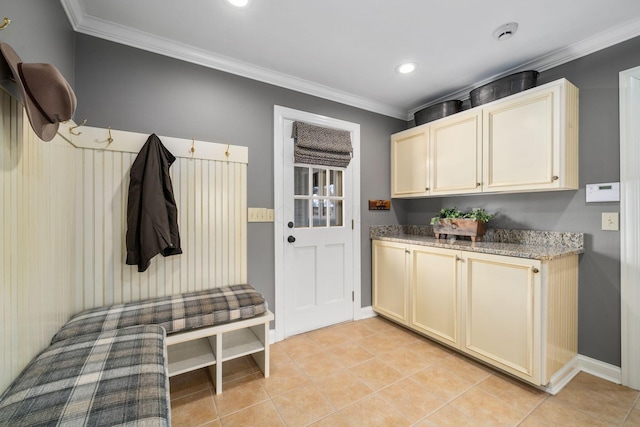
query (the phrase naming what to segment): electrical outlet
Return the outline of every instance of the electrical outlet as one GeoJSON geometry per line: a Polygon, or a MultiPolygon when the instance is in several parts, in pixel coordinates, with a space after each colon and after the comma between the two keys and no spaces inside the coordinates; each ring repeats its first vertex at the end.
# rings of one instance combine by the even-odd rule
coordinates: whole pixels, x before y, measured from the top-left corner
{"type": "Polygon", "coordinates": [[[619,217],[617,212],[612,213],[602,213],[602,230],[613,231],[619,231],[619,217]]]}

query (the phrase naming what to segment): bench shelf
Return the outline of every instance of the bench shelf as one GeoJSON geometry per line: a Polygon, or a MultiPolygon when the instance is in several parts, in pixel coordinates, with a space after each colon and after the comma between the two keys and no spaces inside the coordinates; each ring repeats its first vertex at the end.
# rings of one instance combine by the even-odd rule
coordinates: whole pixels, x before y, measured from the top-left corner
{"type": "Polygon", "coordinates": [[[230,322],[216,326],[167,335],[167,345],[169,372],[170,377],[205,367],[208,367],[215,386],[216,394],[220,394],[222,390],[222,363],[231,360],[248,355],[252,356],[262,371],[266,379],[269,375],[269,323],[275,316],[268,310],[265,314],[248,319],[230,322]]]}

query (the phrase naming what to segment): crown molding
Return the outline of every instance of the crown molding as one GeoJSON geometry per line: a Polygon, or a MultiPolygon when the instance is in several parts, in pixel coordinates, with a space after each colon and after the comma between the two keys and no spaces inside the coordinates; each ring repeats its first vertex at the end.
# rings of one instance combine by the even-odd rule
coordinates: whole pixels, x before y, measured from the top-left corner
{"type": "Polygon", "coordinates": [[[540,72],[550,69],[571,61],[633,38],[640,35],[640,19],[636,19],[606,31],[597,34],[591,37],[561,49],[555,51],[490,77],[482,81],[446,95],[415,108],[409,110],[409,120],[413,119],[413,113],[427,107],[451,99],[459,99],[463,100],[469,98],[469,92],[474,89],[502,77],[522,71],[534,69],[540,72]]]}
{"type": "Polygon", "coordinates": [[[181,43],[93,17],[84,12],[78,0],[60,0],[74,31],[107,40],[203,66],[269,84],[344,104],[365,110],[400,119],[406,120],[408,116],[407,110],[365,98],[343,91],[309,81],[220,55],[216,55],[208,51],[181,43]]]}
{"type": "Polygon", "coordinates": [[[472,89],[513,73],[531,69],[544,71],[598,51],[640,35],[640,19],[633,20],[591,37],[494,75],[454,92],[449,93],[422,105],[408,110],[369,99],[323,85],[220,55],[216,55],[208,51],[96,18],[86,14],[79,0],[60,0],[74,31],[148,51],[269,84],[329,100],[387,116],[409,121],[412,120],[415,112],[424,108],[449,99],[467,99],[472,89]]]}

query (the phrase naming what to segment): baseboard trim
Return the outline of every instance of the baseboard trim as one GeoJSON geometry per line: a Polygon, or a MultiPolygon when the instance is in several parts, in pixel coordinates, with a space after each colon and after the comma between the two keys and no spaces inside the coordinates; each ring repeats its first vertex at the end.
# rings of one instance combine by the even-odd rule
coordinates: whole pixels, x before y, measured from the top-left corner
{"type": "Polygon", "coordinates": [[[577,355],[580,370],[617,384],[622,384],[622,379],[621,368],[583,355],[577,355]]]}
{"type": "Polygon", "coordinates": [[[543,389],[550,394],[555,395],[559,392],[581,371],[580,364],[579,355],[577,355],[552,376],[548,385],[543,389]]]}
{"type": "Polygon", "coordinates": [[[377,315],[373,310],[371,306],[367,306],[369,307],[362,307],[360,311],[360,315],[359,320],[370,318],[378,316],[377,315]]]}

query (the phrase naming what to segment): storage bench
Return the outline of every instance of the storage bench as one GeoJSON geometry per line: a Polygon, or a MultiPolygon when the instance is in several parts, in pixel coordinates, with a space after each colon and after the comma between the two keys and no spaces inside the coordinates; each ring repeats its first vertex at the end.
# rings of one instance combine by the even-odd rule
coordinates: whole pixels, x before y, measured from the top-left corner
{"type": "Polygon", "coordinates": [[[83,334],[115,329],[139,324],[156,324],[166,329],[169,361],[169,375],[173,376],[204,367],[209,367],[217,394],[222,391],[222,362],[251,354],[265,376],[269,377],[269,322],[275,318],[267,307],[267,303],[263,296],[247,283],[122,304],[93,308],[74,315],[53,337],[52,342],[83,334]]]}
{"type": "Polygon", "coordinates": [[[70,426],[75,425],[105,426],[122,425],[170,426],[170,401],[164,328],[154,325],[145,325],[83,335],[56,342],[47,348],[34,358],[0,397],[0,426],[14,427],[42,425],[70,426]]]}
{"type": "Polygon", "coordinates": [[[217,395],[222,392],[222,362],[251,354],[265,376],[269,377],[269,324],[274,318],[262,296],[249,285],[235,285],[179,295],[91,309],[74,315],[53,337],[52,344],[33,359],[0,397],[0,427],[9,426],[58,425],[62,426],[79,425],[105,426],[122,425],[170,426],[169,377],[204,367],[209,368],[217,395]]]}

